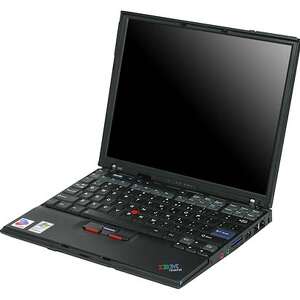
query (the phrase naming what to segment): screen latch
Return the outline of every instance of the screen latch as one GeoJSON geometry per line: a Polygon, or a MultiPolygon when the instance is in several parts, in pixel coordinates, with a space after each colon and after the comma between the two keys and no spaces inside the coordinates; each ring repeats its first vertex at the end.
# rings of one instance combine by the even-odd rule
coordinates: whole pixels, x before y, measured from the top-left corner
{"type": "Polygon", "coordinates": [[[111,169],[114,171],[122,171],[123,169],[124,168],[117,166],[114,162],[111,166],[111,169]]]}
{"type": "Polygon", "coordinates": [[[253,198],[252,197],[249,201],[249,206],[253,208],[255,208],[256,200],[253,198]]]}

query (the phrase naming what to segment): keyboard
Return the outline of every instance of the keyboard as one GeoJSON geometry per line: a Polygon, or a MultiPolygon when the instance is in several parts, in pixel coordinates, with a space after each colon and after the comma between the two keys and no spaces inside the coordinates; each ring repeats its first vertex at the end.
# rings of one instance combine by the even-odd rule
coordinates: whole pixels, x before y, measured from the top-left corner
{"type": "MultiPolygon", "coordinates": [[[[165,186],[159,183],[149,182],[139,178],[102,169],[98,169],[44,203],[47,207],[68,213],[82,216],[90,220],[117,226],[146,234],[169,241],[175,247],[194,254],[208,257],[214,253],[256,221],[264,212],[259,210],[220,198],[195,192],[182,190],[165,186]]],[[[122,240],[122,236],[114,234],[115,238],[122,240]]]]}

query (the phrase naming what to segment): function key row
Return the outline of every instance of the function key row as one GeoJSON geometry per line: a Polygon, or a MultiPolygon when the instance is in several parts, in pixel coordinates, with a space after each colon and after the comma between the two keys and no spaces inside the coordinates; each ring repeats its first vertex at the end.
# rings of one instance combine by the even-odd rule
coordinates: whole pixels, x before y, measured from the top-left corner
{"type": "Polygon", "coordinates": [[[98,169],[89,175],[80,180],[80,182],[85,184],[89,184],[97,179],[102,176],[108,173],[108,170],[104,169],[98,169]]]}
{"type": "Polygon", "coordinates": [[[131,188],[131,189],[139,191],[148,193],[153,195],[156,196],[164,197],[170,199],[174,198],[175,194],[169,191],[155,188],[155,187],[139,184],[133,184],[131,188]]]}
{"type": "Polygon", "coordinates": [[[251,209],[253,208],[243,206],[236,204],[229,204],[229,205],[225,207],[222,211],[224,214],[231,215],[238,217],[244,218],[249,220],[254,221],[259,217],[261,216],[263,212],[256,209],[251,209]]]}
{"type": "Polygon", "coordinates": [[[94,182],[92,183],[95,185],[100,186],[104,183],[109,183],[122,186],[124,187],[128,187],[133,183],[123,180],[124,179],[119,179],[114,177],[106,176],[102,176],[94,182]]]}
{"type": "Polygon", "coordinates": [[[223,207],[227,203],[222,199],[220,199],[212,197],[206,196],[199,194],[194,194],[194,195],[188,198],[185,196],[180,195],[175,198],[175,200],[189,204],[190,204],[204,208],[206,208],[217,211],[223,207]]]}

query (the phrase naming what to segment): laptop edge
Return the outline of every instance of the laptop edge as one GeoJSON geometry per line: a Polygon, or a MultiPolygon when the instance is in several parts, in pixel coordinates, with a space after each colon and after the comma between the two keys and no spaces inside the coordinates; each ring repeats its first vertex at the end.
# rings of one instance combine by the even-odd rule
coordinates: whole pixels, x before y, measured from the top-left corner
{"type": "MultiPolygon", "coordinates": [[[[174,186],[190,190],[203,192],[227,199],[241,204],[260,208],[263,213],[253,224],[227,243],[208,259],[185,252],[169,246],[169,242],[139,233],[135,234],[129,242],[120,242],[83,232],[82,227],[88,220],[84,217],[71,215],[51,209],[42,205],[33,209],[2,228],[1,232],[12,237],[93,262],[176,288],[180,288],[242,245],[246,241],[272,221],[272,214],[271,210],[279,165],[296,71],[299,52],[299,42],[297,38],[260,32],[235,29],[231,28],[152,16],[122,11],[118,31],[113,69],[99,163],[100,169],[107,169],[114,172],[120,172],[134,176],[143,176],[170,186],[174,186]],[[291,45],[291,52],[287,76],[277,129],[269,184],[267,194],[263,195],[201,180],[182,175],[113,158],[107,155],[114,108],[125,40],[127,21],[131,18],[175,26],[210,32],[221,32],[226,35],[231,35],[266,41],[273,41],[291,45]],[[42,234],[38,234],[12,226],[20,218],[34,220],[36,224],[45,220],[54,226],[42,234]],[[161,265],[171,266],[176,271],[172,272],[165,272],[161,270],[161,265]]],[[[108,218],[103,223],[122,228],[122,223],[117,224],[108,218]]],[[[134,226],[126,229],[134,230],[134,226]]],[[[96,174],[97,170],[90,174],[96,174]]]]}

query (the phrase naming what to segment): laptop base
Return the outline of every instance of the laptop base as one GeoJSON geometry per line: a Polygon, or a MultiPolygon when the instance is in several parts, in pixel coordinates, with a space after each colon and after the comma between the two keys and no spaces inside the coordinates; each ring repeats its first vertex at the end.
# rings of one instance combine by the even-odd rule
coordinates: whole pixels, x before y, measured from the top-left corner
{"type": "MultiPolygon", "coordinates": [[[[227,242],[209,257],[205,257],[205,251],[192,253],[190,246],[185,245],[184,250],[181,242],[179,247],[171,241],[133,230],[134,225],[120,226],[121,222],[115,222],[109,218],[94,220],[78,215],[71,214],[41,205],[28,212],[4,227],[1,232],[7,235],[45,247],[51,250],[58,251],[122,271],[166,285],[177,288],[181,287],[235,250],[271,221],[271,210],[267,210],[254,222],[249,226],[244,227],[243,231],[227,242]]],[[[95,172],[84,178],[89,178],[95,172]]],[[[227,204],[228,208],[233,204],[227,204]]]]}

